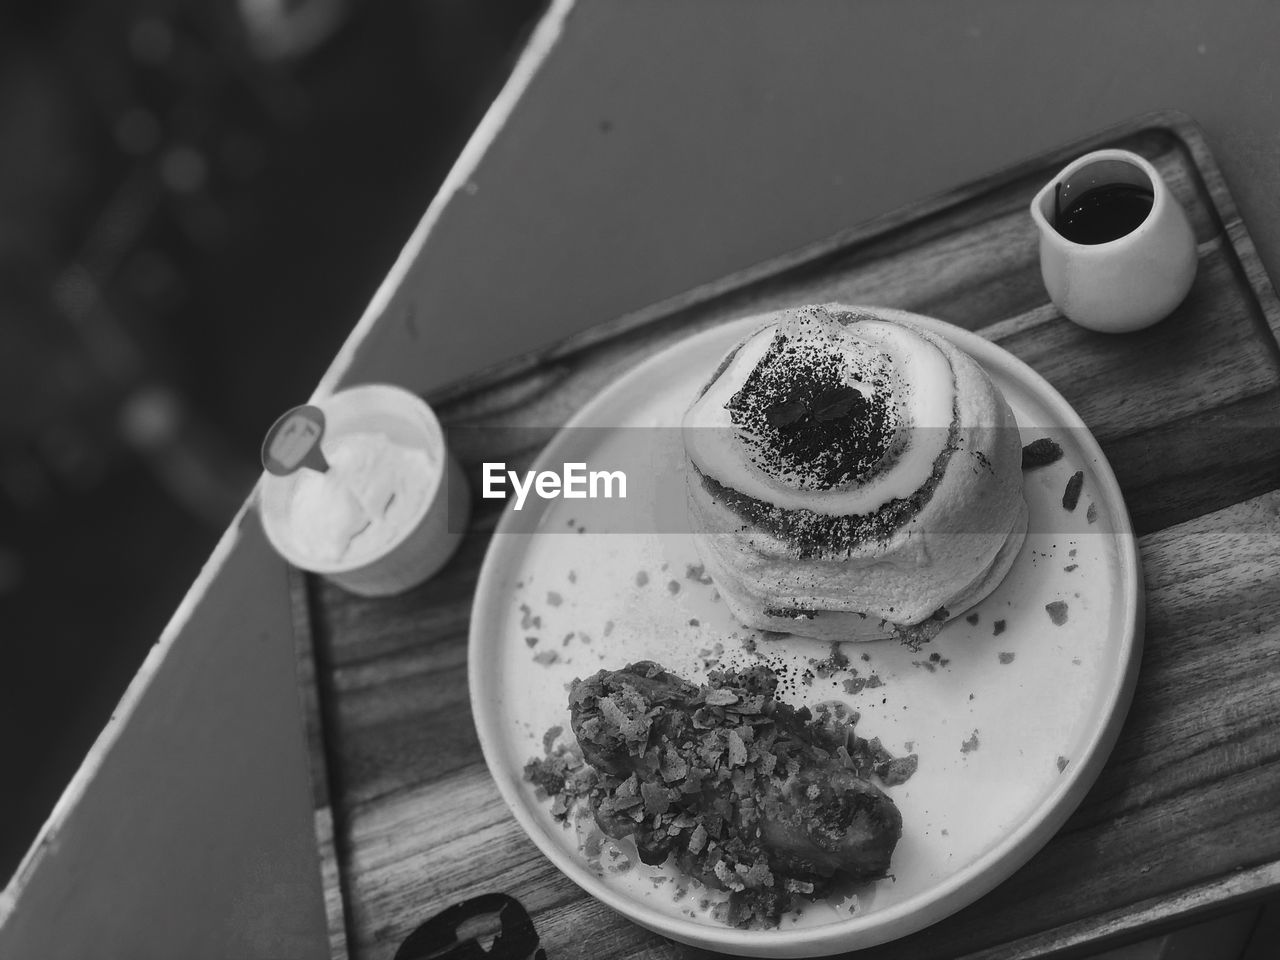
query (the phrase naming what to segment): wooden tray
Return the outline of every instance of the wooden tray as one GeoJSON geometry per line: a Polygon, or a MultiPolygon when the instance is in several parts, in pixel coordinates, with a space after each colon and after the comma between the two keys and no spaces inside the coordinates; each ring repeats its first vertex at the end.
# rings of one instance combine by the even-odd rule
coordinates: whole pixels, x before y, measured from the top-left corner
{"type": "MultiPolygon", "coordinates": [[[[622,370],[693,331],[768,308],[832,300],[902,307],[978,331],[1032,365],[1072,403],[1102,444],[1122,484],[1140,541],[1147,583],[1146,651],[1131,712],[1114,752],[1092,791],[1058,835],[1011,879],[971,906],[918,934],[856,955],[861,959],[1026,956],[1140,934],[1280,887],[1280,566],[1280,306],[1200,132],[1181,116],[1159,114],[1090,138],[798,252],[607,324],[430,397],[445,425],[493,428],[457,430],[455,451],[474,479],[481,460],[502,460],[522,470],[554,428],[622,370]],[[1092,334],[1061,318],[1048,302],[1039,276],[1036,233],[1026,210],[1034,191],[1074,156],[1104,146],[1123,146],[1152,160],[1188,211],[1201,249],[1198,279],[1176,314],[1150,330],[1122,336],[1092,334]]],[[[432,581],[400,598],[361,601],[309,576],[295,580],[299,675],[313,759],[315,806],[334,957],[387,960],[418,924],[458,901],[484,893],[507,892],[528,909],[550,959],[711,956],[646,932],[582,893],[539,853],[504,806],[480,753],[467,700],[467,628],[473,588],[501,502],[478,500],[470,531],[454,561],[432,581]]]]}

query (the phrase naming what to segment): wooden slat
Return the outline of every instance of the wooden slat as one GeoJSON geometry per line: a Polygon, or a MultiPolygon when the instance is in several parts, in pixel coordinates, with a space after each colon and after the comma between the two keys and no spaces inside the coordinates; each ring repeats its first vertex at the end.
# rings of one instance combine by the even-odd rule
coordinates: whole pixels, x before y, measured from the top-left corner
{"type": "MultiPolygon", "coordinates": [[[[1167,921],[1175,909],[1208,909],[1242,893],[1228,881],[1245,869],[1261,885],[1272,885],[1280,854],[1280,737],[1271,721],[1280,705],[1280,574],[1273,560],[1280,547],[1280,433],[1280,309],[1202,140],[1178,118],[1103,134],[809,249],[590,332],[435,397],[458,458],[471,467],[484,459],[523,463],[592,395],[638,361],[697,330],[763,309],[832,298],[918,309],[983,333],[1031,364],[1067,396],[1105,446],[1135,518],[1148,577],[1148,644],[1132,712],[1101,778],[1061,832],[1009,882],[939,925],[858,957],[1028,956],[1167,921]],[[1091,333],[1064,321],[1044,298],[1026,206],[1037,187],[1074,155],[1105,143],[1136,149],[1153,160],[1190,212],[1200,246],[1200,271],[1192,294],[1174,316],[1149,330],[1116,338],[1091,333]]],[[[497,504],[478,500],[470,531],[445,572],[398,599],[362,600],[312,581],[315,657],[323,669],[324,754],[330,766],[338,867],[345,885],[351,956],[381,960],[421,921],[461,898],[498,889],[515,895],[529,908],[552,957],[691,957],[703,954],[668,945],[582,894],[544,859],[505,810],[480,756],[466,698],[466,635],[472,589],[497,515],[497,504]]]]}

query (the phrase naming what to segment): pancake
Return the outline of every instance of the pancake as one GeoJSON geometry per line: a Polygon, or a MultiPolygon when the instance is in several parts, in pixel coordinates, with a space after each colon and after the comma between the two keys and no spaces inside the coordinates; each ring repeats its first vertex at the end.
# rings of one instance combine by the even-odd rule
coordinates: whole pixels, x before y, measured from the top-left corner
{"type": "Polygon", "coordinates": [[[873,309],[827,304],[763,314],[758,328],[728,353],[684,416],[683,439],[689,468],[688,501],[695,541],[705,565],[735,616],[747,626],[831,640],[872,639],[896,634],[914,640],[924,639],[992,591],[1009,570],[1026,534],[1027,508],[1022,494],[1021,443],[1014,415],[999,390],[978,364],[949,341],[915,324],[881,315],[873,309]]]}

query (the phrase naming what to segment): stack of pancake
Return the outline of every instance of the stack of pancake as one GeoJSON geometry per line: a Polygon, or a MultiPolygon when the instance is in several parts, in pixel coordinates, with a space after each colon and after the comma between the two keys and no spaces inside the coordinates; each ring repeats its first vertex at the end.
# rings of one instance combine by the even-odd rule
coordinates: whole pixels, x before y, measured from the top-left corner
{"type": "Polygon", "coordinates": [[[699,552],[734,615],[748,626],[832,640],[869,639],[895,634],[925,638],[988,594],[1006,575],[1026,535],[1027,509],[1022,492],[1020,437],[1013,414],[998,388],[975,361],[944,338],[914,323],[869,309],[827,304],[762,315],[758,328],[728,353],[685,415],[682,434],[689,463],[689,506],[699,552]]]}

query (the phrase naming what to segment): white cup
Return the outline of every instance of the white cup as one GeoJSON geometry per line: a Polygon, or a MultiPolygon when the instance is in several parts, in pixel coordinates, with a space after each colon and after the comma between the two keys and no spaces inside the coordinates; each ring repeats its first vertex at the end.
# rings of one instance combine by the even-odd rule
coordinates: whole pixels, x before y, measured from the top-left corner
{"type": "Polygon", "coordinates": [[[445,564],[462,538],[469,508],[469,492],[462,472],[446,447],[440,424],[428,404],[409,391],[387,384],[371,384],[348,388],[314,404],[325,413],[325,431],[321,450],[353,435],[374,435],[396,446],[425,454],[425,467],[404,480],[413,497],[413,509],[397,513],[394,525],[377,541],[375,550],[355,550],[340,557],[319,558],[296,527],[299,520],[293,504],[305,471],[300,470],[285,476],[264,475],[260,490],[259,510],[266,535],[277,551],[295,566],[321,575],[350,592],[364,596],[387,596],[401,593],[425,581],[445,564]]]}
{"type": "Polygon", "coordinates": [[[1197,247],[1185,212],[1152,164],[1138,154],[1116,148],[1091,152],[1073,161],[1037,193],[1029,209],[1040,234],[1040,264],[1043,281],[1052,301],[1065,316],[1084,327],[1103,332],[1128,332],[1154,324],[1172,312],[1186,298],[1197,269],[1197,247]],[[1127,233],[1106,242],[1089,244],[1073,242],[1062,235],[1055,220],[1057,214],[1088,189],[1109,184],[1129,184],[1151,190],[1153,203],[1144,220],[1127,233]]]}

